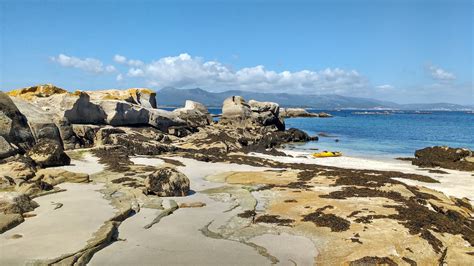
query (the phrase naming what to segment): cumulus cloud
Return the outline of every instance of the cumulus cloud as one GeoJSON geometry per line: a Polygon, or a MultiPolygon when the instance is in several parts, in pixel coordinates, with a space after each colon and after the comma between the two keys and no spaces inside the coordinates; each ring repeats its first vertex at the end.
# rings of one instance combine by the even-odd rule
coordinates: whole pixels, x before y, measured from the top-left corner
{"type": "Polygon", "coordinates": [[[118,81],[122,81],[123,79],[123,75],[122,74],[118,74],[116,77],[117,82],[118,81]]]}
{"type": "Polygon", "coordinates": [[[120,64],[129,65],[127,66],[134,67],[139,67],[143,65],[144,63],[141,61],[140,60],[128,59],[124,56],[116,54],[113,59],[114,59],[114,61],[120,64]]]}
{"type": "Polygon", "coordinates": [[[117,71],[114,66],[110,65],[105,66],[100,60],[92,58],[87,58],[83,59],[76,57],[63,54],[59,54],[59,55],[55,57],[51,57],[52,61],[57,63],[62,66],[67,67],[77,68],[88,72],[97,73],[109,73],[117,71]]]}
{"type": "MultiPolygon", "coordinates": [[[[235,70],[231,67],[223,64],[217,61],[206,61],[202,58],[183,53],[177,56],[165,57],[140,66],[134,66],[129,68],[127,76],[133,78],[142,79],[147,82],[148,86],[162,87],[171,86],[180,88],[191,87],[204,87],[216,90],[222,90],[235,89],[259,91],[273,91],[299,93],[340,93],[355,92],[364,90],[369,86],[366,78],[354,70],[345,70],[337,68],[327,68],[323,70],[316,71],[304,70],[294,72],[286,71],[279,72],[268,70],[262,65],[243,68],[235,70]]],[[[126,60],[127,64],[131,60],[126,60]]]]}
{"type": "Polygon", "coordinates": [[[447,71],[439,67],[433,65],[429,65],[428,68],[429,73],[433,79],[440,81],[448,81],[456,79],[456,77],[454,74],[447,71]]]}

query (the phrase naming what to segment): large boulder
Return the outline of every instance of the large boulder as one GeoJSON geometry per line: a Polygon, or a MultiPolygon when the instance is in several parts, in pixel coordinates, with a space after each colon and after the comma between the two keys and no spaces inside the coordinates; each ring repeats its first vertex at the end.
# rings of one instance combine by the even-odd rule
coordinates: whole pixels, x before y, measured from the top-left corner
{"type": "Polygon", "coordinates": [[[106,124],[114,126],[137,125],[148,125],[150,115],[148,109],[123,101],[116,101],[108,100],[106,101],[102,101],[99,103],[101,108],[106,114],[106,124]]]}
{"type": "Polygon", "coordinates": [[[112,100],[124,101],[132,104],[139,105],[146,108],[157,108],[156,97],[156,93],[150,89],[144,88],[131,88],[124,90],[112,90],[90,91],[85,92],[91,96],[91,100],[95,101],[112,100]]]}
{"type": "Polygon", "coordinates": [[[64,182],[77,183],[88,183],[90,180],[88,174],[82,173],[69,172],[69,171],[62,169],[58,169],[49,168],[45,169],[40,169],[36,174],[31,180],[34,181],[41,181],[49,184],[53,186],[64,182]]]}
{"type": "Polygon", "coordinates": [[[176,113],[179,118],[185,121],[188,126],[193,127],[197,127],[209,125],[212,123],[212,118],[207,108],[202,104],[198,102],[187,100],[183,108],[174,109],[173,113],[176,113]]]}
{"type": "Polygon", "coordinates": [[[279,130],[284,130],[285,126],[284,121],[279,116],[279,106],[277,103],[269,102],[259,102],[254,100],[250,100],[249,103],[254,121],[263,126],[275,126],[279,130]]]}
{"type": "Polygon", "coordinates": [[[26,212],[30,212],[39,206],[36,202],[32,201],[29,196],[18,192],[2,192],[0,195],[0,213],[7,214],[14,214],[12,213],[22,214],[26,212]]]}
{"type": "Polygon", "coordinates": [[[172,168],[168,167],[164,167],[159,169],[148,176],[145,180],[146,194],[154,194],[161,197],[180,196],[185,196],[189,193],[190,187],[190,182],[188,178],[182,173],[172,168]]]}
{"type": "Polygon", "coordinates": [[[265,127],[277,130],[285,130],[284,120],[279,117],[279,106],[277,103],[267,102],[260,102],[252,100],[247,103],[241,96],[233,96],[226,99],[223,104],[222,112],[222,116],[220,120],[221,124],[247,128],[252,127],[265,127]]]}
{"type": "Polygon", "coordinates": [[[69,156],[65,153],[61,144],[53,140],[47,139],[40,139],[34,147],[28,151],[28,155],[35,163],[41,167],[48,167],[55,166],[70,165],[70,160],[69,156]]]}
{"type": "Polygon", "coordinates": [[[22,155],[16,155],[2,161],[0,161],[0,177],[4,177],[13,180],[16,184],[17,180],[27,180],[31,178],[35,175],[36,167],[35,169],[34,162],[29,157],[22,155]]]}
{"type": "Polygon", "coordinates": [[[72,124],[72,129],[75,135],[78,139],[78,140],[80,147],[84,148],[88,148],[93,146],[95,142],[97,132],[101,129],[101,126],[96,125],[82,124],[74,124],[73,126],[72,124]]]}
{"type": "Polygon", "coordinates": [[[469,149],[459,148],[454,148],[443,146],[435,146],[417,150],[415,153],[415,159],[411,160],[413,164],[421,167],[441,167],[451,169],[474,171],[474,163],[469,160],[472,158],[472,153],[469,149]]]}
{"type": "Polygon", "coordinates": [[[158,109],[149,109],[149,119],[148,124],[164,132],[168,132],[170,127],[181,127],[186,126],[186,121],[185,121],[178,117],[176,113],[164,110],[158,109]]]}
{"type": "Polygon", "coordinates": [[[2,92],[0,92],[0,136],[4,138],[7,142],[14,145],[19,148],[23,151],[27,150],[33,146],[35,142],[33,135],[28,125],[26,117],[22,114],[14,103],[9,96],[2,92]]]}

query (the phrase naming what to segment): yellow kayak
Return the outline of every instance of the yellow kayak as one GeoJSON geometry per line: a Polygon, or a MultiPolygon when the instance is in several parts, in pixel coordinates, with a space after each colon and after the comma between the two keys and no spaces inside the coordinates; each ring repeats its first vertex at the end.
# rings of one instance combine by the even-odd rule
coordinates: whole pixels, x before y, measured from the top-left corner
{"type": "Polygon", "coordinates": [[[342,153],[341,152],[337,152],[323,151],[324,152],[315,153],[311,156],[318,158],[331,157],[337,157],[342,156],[342,153]]]}

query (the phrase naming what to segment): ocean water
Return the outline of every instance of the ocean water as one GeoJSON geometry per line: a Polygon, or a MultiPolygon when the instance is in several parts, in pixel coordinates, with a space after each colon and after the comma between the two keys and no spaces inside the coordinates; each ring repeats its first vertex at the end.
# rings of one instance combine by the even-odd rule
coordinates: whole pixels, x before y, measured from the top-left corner
{"type": "Polygon", "coordinates": [[[331,137],[320,137],[319,141],[294,146],[295,149],[307,150],[316,149],[323,150],[340,151],[349,156],[376,157],[385,157],[390,158],[408,156],[413,156],[415,150],[429,146],[440,145],[445,145],[453,147],[466,147],[474,150],[474,114],[469,114],[465,112],[434,112],[430,114],[398,113],[387,115],[364,115],[356,114],[352,111],[326,111],[332,114],[334,118],[291,118],[285,120],[287,128],[295,127],[303,130],[312,136],[324,132],[331,137]]]}
{"type": "MultiPolygon", "coordinates": [[[[371,158],[382,158],[387,159],[391,158],[413,156],[415,150],[430,146],[443,145],[454,147],[465,147],[474,150],[474,114],[469,114],[465,112],[446,112],[438,111],[427,114],[418,114],[413,112],[395,113],[388,115],[367,115],[353,114],[357,111],[344,110],[342,111],[310,110],[314,112],[326,112],[332,114],[333,118],[285,118],[286,128],[294,127],[303,130],[312,136],[323,132],[331,137],[320,136],[318,141],[301,144],[291,144],[292,149],[314,152],[314,149],[322,150],[341,151],[344,155],[371,158]]],[[[221,108],[209,108],[211,114],[221,114],[221,108]]]]}

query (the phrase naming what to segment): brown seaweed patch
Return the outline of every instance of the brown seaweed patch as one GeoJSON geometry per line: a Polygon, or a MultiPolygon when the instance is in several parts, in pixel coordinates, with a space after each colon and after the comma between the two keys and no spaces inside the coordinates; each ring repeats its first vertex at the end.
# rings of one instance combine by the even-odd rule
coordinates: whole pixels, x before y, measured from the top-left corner
{"type": "Polygon", "coordinates": [[[387,257],[375,257],[367,256],[360,259],[353,261],[351,261],[349,265],[352,266],[357,266],[376,265],[382,265],[397,266],[397,262],[396,264],[394,261],[387,257]]]}
{"type": "Polygon", "coordinates": [[[159,158],[162,160],[166,163],[176,166],[179,166],[184,167],[185,165],[185,164],[178,160],[173,159],[169,158],[159,158]]]}
{"type": "Polygon", "coordinates": [[[279,217],[281,216],[275,215],[269,215],[265,214],[265,215],[258,216],[255,220],[255,222],[260,223],[265,223],[276,224],[280,226],[289,226],[295,221],[292,219],[283,219],[279,217]]]}
{"type": "Polygon", "coordinates": [[[413,260],[406,257],[402,257],[402,260],[406,262],[411,266],[415,266],[417,265],[416,261],[413,260]]]}
{"type": "Polygon", "coordinates": [[[326,214],[322,212],[328,208],[334,208],[328,205],[322,208],[317,209],[315,212],[308,214],[304,216],[302,221],[308,222],[312,222],[316,225],[322,227],[328,227],[334,232],[339,232],[348,230],[350,227],[350,222],[347,220],[333,214],[326,214]]]}
{"type": "Polygon", "coordinates": [[[128,182],[130,181],[135,182],[136,180],[132,178],[126,177],[120,177],[122,178],[118,178],[111,181],[111,183],[117,184],[122,183],[128,182]]]}

